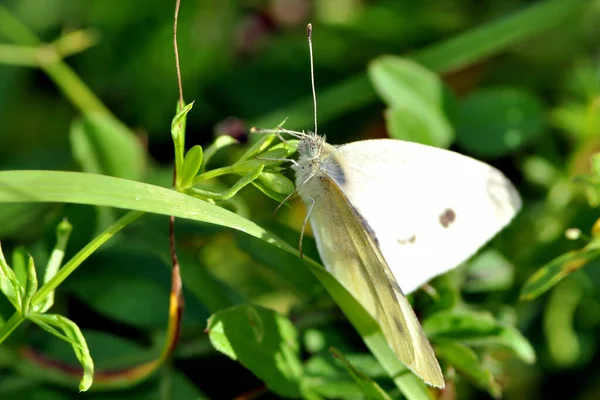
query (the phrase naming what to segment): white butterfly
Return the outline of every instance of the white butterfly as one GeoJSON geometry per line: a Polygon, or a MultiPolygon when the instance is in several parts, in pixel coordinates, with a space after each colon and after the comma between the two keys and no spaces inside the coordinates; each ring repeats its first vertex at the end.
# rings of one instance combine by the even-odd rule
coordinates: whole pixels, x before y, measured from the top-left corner
{"type": "MultiPolygon", "coordinates": [[[[412,292],[432,278],[453,268],[471,256],[509,222],[521,208],[521,200],[513,185],[501,172],[482,162],[450,151],[415,143],[391,139],[365,140],[338,146],[329,145],[321,135],[277,129],[299,139],[298,160],[293,162],[296,178],[296,189],[308,207],[308,214],[320,256],[325,266],[360,302],[379,323],[388,342],[399,359],[418,376],[431,386],[444,387],[444,379],[439,364],[416,316],[404,294],[412,292]]],[[[315,97],[312,61],[311,27],[309,23],[308,30],[313,93],[315,97]]],[[[315,133],[316,129],[316,102],[315,98],[315,133]]]]}
{"type": "Polygon", "coordinates": [[[309,209],[310,221],[320,255],[325,266],[361,303],[378,321],[388,341],[399,359],[426,382],[437,387],[444,387],[444,381],[439,365],[416,317],[403,293],[410,293],[432,278],[456,266],[471,256],[509,222],[521,207],[521,200],[513,185],[501,172],[482,162],[450,151],[401,140],[385,139],[360,141],[336,147],[326,143],[323,136],[288,131],[300,139],[298,149],[299,157],[294,166],[297,190],[309,209]]]}

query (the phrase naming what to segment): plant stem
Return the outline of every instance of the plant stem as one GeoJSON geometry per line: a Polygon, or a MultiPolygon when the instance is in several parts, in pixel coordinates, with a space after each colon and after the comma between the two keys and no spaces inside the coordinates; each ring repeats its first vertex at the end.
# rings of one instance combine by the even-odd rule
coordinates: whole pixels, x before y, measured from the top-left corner
{"type": "Polygon", "coordinates": [[[17,310],[11,317],[4,325],[0,326],[0,345],[25,319],[17,310]]]}

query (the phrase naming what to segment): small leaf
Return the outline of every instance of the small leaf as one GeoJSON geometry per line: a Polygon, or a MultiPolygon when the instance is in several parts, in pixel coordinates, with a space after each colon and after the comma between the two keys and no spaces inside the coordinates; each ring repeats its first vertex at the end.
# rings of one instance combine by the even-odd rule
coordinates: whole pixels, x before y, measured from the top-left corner
{"type": "Polygon", "coordinates": [[[580,250],[572,251],[564,254],[554,259],[534,273],[527,281],[522,288],[520,296],[520,300],[532,300],[544,293],[570,274],[595,261],[600,257],[600,248],[592,246],[587,246],[580,250]]]}
{"type": "Polygon", "coordinates": [[[386,111],[386,124],[389,134],[396,139],[407,140],[429,145],[448,148],[454,139],[454,132],[444,112],[445,102],[448,98],[441,80],[438,76],[424,67],[413,61],[394,56],[382,56],[371,62],[369,66],[369,77],[379,95],[389,107],[386,111]]]}
{"type": "Polygon", "coordinates": [[[395,56],[382,56],[370,62],[368,71],[370,79],[377,92],[387,105],[393,107],[403,107],[416,101],[430,105],[442,109],[444,96],[443,93],[443,85],[441,80],[436,74],[424,67],[414,61],[395,56]]]}
{"type": "MultiPolygon", "coordinates": [[[[55,276],[61,266],[70,234],[72,230],[72,226],[65,217],[57,226],[57,242],[52,252],[45,271],[43,283],[46,283],[55,276]]],[[[51,308],[54,302],[54,289],[46,297],[36,304],[34,304],[34,311],[42,313],[46,312],[50,308],[51,308]]]]}
{"type": "Polygon", "coordinates": [[[171,126],[171,133],[174,146],[176,170],[178,175],[180,175],[183,167],[184,160],[185,138],[185,132],[187,113],[192,109],[194,102],[189,103],[182,108],[180,106],[180,102],[177,102],[177,109],[178,111],[172,121],[171,126]]]}
{"type": "Polygon", "coordinates": [[[527,363],[532,363],[536,360],[534,349],[525,337],[513,326],[505,325],[494,319],[490,313],[482,312],[455,310],[444,310],[429,316],[423,323],[423,327],[428,336],[434,343],[439,339],[456,339],[473,346],[498,346],[509,349],[522,360],[527,363]]]}
{"type": "Polygon", "coordinates": [[[297,397],[300,393],[300,383],[302,375],[302,366],[298,357],[299,349],[296,329],[288,319],[271,310],[262,307],[250,305],[241,305],[218,312],[211,316],[208,322],[208,331],[210,341],[217,350],[236,360],[249,369],[273,391],[282,396],[297,397]]]}
{"type": "Polygon", "coordinates": [[[6,261],[0,245],[0,290],[18,311],[22,309],[22,296],[23,289],[19,282],[17,277],[13,270],[9,266],[6,261]]]}
{"type": "Polygon", "coordinates": [[[29,254],[27,250],[24,246],[18,246],[13,250],[12,257],[12,268],[16,276],[18,281],[23,288],[26,284],[28,271],[27,270],[27,265],[29,254]]]}
{"type": "MultiPolygon", "coordinates": [[[[79,386],[79,391],[87,391],[93,382],[94,366],[87,344],[79,328],[75,323],[63,316],[55,314],[44,314],[34,313],[28,318],[45,329],[49,326],[62,330],[67,338],[69,343],[71,343],[76,356],[83,369],[83,376],[79,386]]],[[[61,334],[59,337],[64,340],[61,334]]]]}
{"type": "Polygon", "coordinates": [[[354,367],[344,356],[340,351],[334,348],[330,348],[330,351],[334,357],[338,359],[358,385],[362,393],[369,399],[382,400],[391,400],[390,396],[375,382],[370,378],[354,367]]]}
{"type": "Polygon", "coordinates": [[[451,126],[445,116],[438,109],[424,105],[420,108],[413,107],[409,108],[390,108],[385,111],[386,125],[390,136],[397,139],[410,141],[442,148],[448,148],[454,139],[454,133],[451,126]]]}
{"type": "Polygon", "coordinates": [[[29,256],[29,259],[27,269],[27,278],[24,289],[23,304],[22,308],[21,313],[24,317],[27,317],[31,311],[31,301],[33,297],[36,293],[38,288],[38,283],[36,271],[34,262],[33,257],[29,256]]]}
{"type": "Polygon", "coordinates": [[[202,147],[198,145],[195,145],[188,151],[185,157],[181,174],[178,178],[179,183],[178,187],[182,188],[186,188],[192,185],[193,180],[198,173],[202,164],[203,154],[202,147]]]}
{"type": "Polygon", "coordinates": [[[441,340],[436,342],[435,347],[436,355],[447,362],[459,371],[463,375],[475,382],[478,386],[482,387],[488,391],[493,398],[500,398],[502,394],[500,385],[495,380],[491,371],[483,365],[476,353],[472,349],[458,341],[452,340],[441,340]]]}
{"type": "Polygon", "coordinates": [[[474,92],[460,104],[457,134],[457,143],[463,148],[479,156],[486,157],[499,157],[513,152],[536,139],[543,132],[544,124],[544,118],[543,109],[539,99],[532,93],[521,89],[509,88],[486,88],[474,92]]]}
{"type": "Polygon", "coordinates": [[[145,166],[145,155],[140,143],[133,133],[129,128],[113,117],[104,114],[88,113],[72,122],[69,135],[74,156],[84,171],[135,180],[141,180],[144,174],[145,166]]]}
{"type": "Polygon", "coordinates": [[[285,176],[278,173],[263,172],[258,176],[258,180],[267,188],[278,194],[288,195],[294,191],[295,187],[291,180],[285,176]]]}

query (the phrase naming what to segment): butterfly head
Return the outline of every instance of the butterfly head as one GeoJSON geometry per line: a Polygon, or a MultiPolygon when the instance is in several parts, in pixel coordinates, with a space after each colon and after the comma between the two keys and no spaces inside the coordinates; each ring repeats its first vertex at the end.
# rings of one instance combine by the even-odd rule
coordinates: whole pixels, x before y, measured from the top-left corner
{"type": "Polygon", "coordinates": [[[308,160],[312,160],[317,158],[321,155],[325,142],[325,136],[320,136],[311,132],[309,132],[302,135],[298,144],[297,148],[300,159],[308,160]]]}

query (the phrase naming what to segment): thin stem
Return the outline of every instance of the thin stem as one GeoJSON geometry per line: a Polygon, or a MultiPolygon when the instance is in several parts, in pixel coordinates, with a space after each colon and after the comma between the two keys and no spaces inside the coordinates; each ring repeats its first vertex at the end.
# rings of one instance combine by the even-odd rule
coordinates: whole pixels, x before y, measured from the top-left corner
{"type": "Polygon", "coordinates": [[[122,229],[146,213],[139,211],[130,211],[110,226],[103,232],[96,237],[82,249],[58,271],[56,275],[40,288],[32,300],[32,305],[35,305],[44,299],[48,294],[54,290],[75,271],[75,269],[103,244],[113,237],[117,233],[122,229]]]}
{"type": "MultiPolygon", "coordinates": [[[[67,64],[62,61],[60,56],[52,45],[47,45],[38,49],[37,64],[54,82],[63,92],[68,99],[84,114],[94,112],[112,116],[112,114],[73,70],[67,64]]],[[[0,5],[0,31],[16,43],[20,45],[40,46],[42,43],[31,30],[17,19],[4,7],[0,5]]]]}
{"type": "Polygon", "coordinates": [[[192,186],[200,182],[212,179],[223,175],[232,174],[236,173],[234,166],[227,166],[208,171],[202,174],[195,177],[192,183],[192,186]]]}
{"type": "Polygon", "coordinates": [[[0,326],[0,345],[25,319],[19,312],[15,312],[11,317],[4,325],[0,326]]]}

